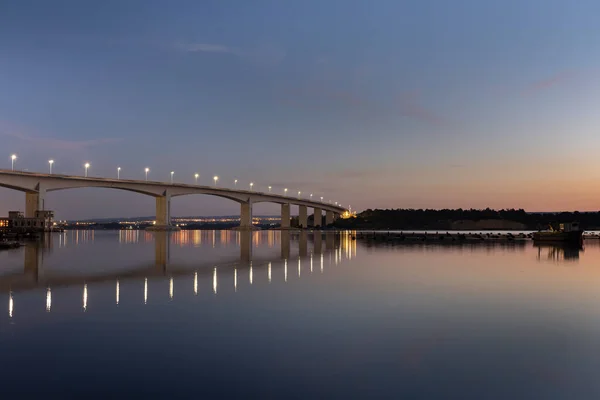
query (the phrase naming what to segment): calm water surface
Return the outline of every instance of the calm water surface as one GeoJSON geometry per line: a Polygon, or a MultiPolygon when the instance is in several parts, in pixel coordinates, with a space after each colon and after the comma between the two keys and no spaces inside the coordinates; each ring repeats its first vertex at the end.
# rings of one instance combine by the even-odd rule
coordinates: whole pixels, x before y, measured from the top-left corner
{"type": "Polygon", "coordinates": [[[6,398],[85,396],[168,398],[347,398],[600,399],[600,242],[589,240],[582,251],[535,246],[531,243],[461,245],[411,244],[370,247],[346,234],[258,232],[247,234],[225,231],[188,231],[166,234],[133,231],[111,232],[80,231],[57,234],[21,249],[0,252],[0,388],[6,398]]]}

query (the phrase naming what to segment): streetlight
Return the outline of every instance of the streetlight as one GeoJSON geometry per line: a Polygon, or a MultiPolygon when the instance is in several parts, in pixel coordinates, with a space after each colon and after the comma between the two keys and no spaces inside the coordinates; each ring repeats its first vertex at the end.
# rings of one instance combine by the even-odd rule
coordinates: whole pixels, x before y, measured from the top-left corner
{"type": "Polygon", "coordinates": [[[118,181],[120,179],[120,175],[121,167],[118,167],[117,170],[117,177],[118,181]]]}
{"type": "Polygon", "coordinates": [[[195,183],[197,186],[198,182],[199,175],[197,172],[194,176],[195,178],[195,183]]]}
{"type": "Polygon", "coordinates": [[[323,201],[323,197],[321,195],[320,199],[322,203],[323,201]]]}
{"type": "Polygon", "coordinates": [[[48,161],[49,165],[49,169],[51,175],[52,173],[52,167],[54,162],[55,161],[51,159],[51,160],[48,161]]]}
{"type": "Polygon", "coordinates": [[[17,156],[16,154],[12,154],[11,157],[11,170],[14,171],[14,165],[16,158],[17,160],[17,156]]]}
{"type": "Polygon", "coordinates": [[[313,196],[313,195],[311,192],[310,197],[311,201],[313,196]]]}
{"type": "Polygon", "coordinates": [[[145,169],[145,180],[148,181],[148,174],[150,171],[150,170],[147,166],[145,169]]]}
{"type": "Polygon", "coordinates": [[[301,195],[301,191],[298,191],[298,197],[302,196],[301,195]]]}
{"type": "Polygon", "coordinates": [[[270,186],[268,186],[268,188],[269,194],[271,191],[272,187],[270,186]]]}
{"type": "Polygon", "coordinates": [[[88,177],[88,170],[90,166],[90,163],[86,163],[84,164],[85,172],[85,177],[88,177]]]}
{"type": "Polygon", "coordinates": [[[171,170],[170,175],[171,184],[173,184],[174,171],[172,171],[171,170]]]}
{"type": "Polygon", "coordinates": [[[238,179],[235,179],[234,182],[234,187],[238,187],[237,186],[238,179]]]}
{"type": "Polygon", "coordinates": [[[248,185],[250,185],[250,189],[252,192],[252,190],[254,183],[252,182],[248,185]]]}
{"type": "Polygon", "coordinates": [[[213,178],[215,187],[216,187],[217,183],[217,182],[219,178],[218,176],[214,176],[213,178]]]}
{"type": "Polygon", "coordinates": [[[288,190],[287,188],[284,188],[284,195],[286,195],[288,190]]]}

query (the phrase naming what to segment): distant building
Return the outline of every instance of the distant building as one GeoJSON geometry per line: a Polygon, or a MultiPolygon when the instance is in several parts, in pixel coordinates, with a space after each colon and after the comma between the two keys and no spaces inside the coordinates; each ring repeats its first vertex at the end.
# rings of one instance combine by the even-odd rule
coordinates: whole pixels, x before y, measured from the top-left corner
{"type": "Polygon", "coordinates": [[[54,221],[54,212],[52,211],[40,210],[35,212],[35,216],[32,218],[25,217],[23,213],[19,211],[9,211],[8,217],[0,218],[0,229],[22,232],[35,231],[51,231],[54,221]]]}

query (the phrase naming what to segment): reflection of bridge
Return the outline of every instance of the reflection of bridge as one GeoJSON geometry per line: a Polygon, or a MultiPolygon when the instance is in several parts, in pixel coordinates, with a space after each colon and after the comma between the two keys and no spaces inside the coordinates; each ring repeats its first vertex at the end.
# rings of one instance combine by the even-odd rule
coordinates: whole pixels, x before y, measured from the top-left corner
{"type": "MultiPolygon", "coordinates": [[[[47,249],[52,247],[52,235],[44,235],[44,241],[27,243],[23,250],[24,256],[24,266],[22,272],[0,276],[0,292],[12,292],[23,291],[43,287],[49,288],[59,286],[80,285],[97,282],[104,282],[118,279],[122,280],[144,278],[187,275],[191,273],[190,267],[170,263],[170,250],[173,233],[163,232],[156,232],[152,235],[154,239],[154,262],[140,264],[132,269],[115,273],[103,273],[92,275],[74,275],[54,274],[44,269],[44,254],[47,249]]],[[[257,232],[231,232],[238,236],[240,253],[238,257],[219,262],[218,268],[221,272],[241,267],[257,266],[270,264],[277,261],[284,261],[285,266],[290,259],[291,235],[298,235],[298,260],[310,259],[312,264],[313,258],[335,253],[336,259],[342,257],[340,241],[345,237],[347,248],[349,239],[346,234],[316,231],[311,234],[305,231],[301,231],[297,234],[293,234],[288,231],[281,231],[280,256],[275,258],[262,257],[258,258],[253,256],[253,237],[257,232]],[[312,241],[312,251],[307,250],[312,241]]],[[[213,274],[214,262],[203,264],[194,264],[195,277],[213,274]]]]}
{"type": "Polygon", "coordinates": [[[284,230],[281,234],[281,253],[279,257],[259,259],[254,258],[252,253],[254,233],[248,232],[237,232],[240,245],[240,257],[235,260],[217,265],[196,265],[192,268],[174,265],[169,262],[171,234],[159,231],[155,235],[155,258],[154,263],[140,265],[132,271],[88,276],[55,276],[45,273],[43,266],[43,255],[45,250],[52,247],[52,240],[49,234],[43,242],[28,243],[24,250],[24,273],[0,276],[0,292],[8,292],[9,298],[8,310],[9,316],[13,317],[16,292],[38,288],[46,288],[46,310],[50,312],[52,305],[52,290],[62,286],[75,285],[83,287],[82,298],[83,311],[87,310],[88,296],[88,284],[114,281],[115,285],[115,302],[119,305],[121,281],[144,279],[143,300],[145,305],[148,298],[148,279],[154,277],[169,277],[169,297],[174,298],[174,277],[189,277],[193,279],[193,293],[198,294],[198,281],[204,277],[211,282],[213,294],[217,294],[219,285],[223,285],[223,279],[218,277],[224,275],[233,278],[228,284],[232,284],[236,292],[238,285],[238,271],[243,270],[247,271],[249,285],[253,284],[255,274],[261,271],[267,276],[269,284],[272,279],[272,269],[279,267],[283,269],[283,278],[286,283],[288,279],[288,269],[295,269],[299,278],[303,266],[312,273],[314,269],[323,272],[326,258],[337,264],[342,262],[343,257],[350,259],[355,256],[356,242],[350,240],[350,234],[328,232],[324,234],[318,231],[310,235],[306,232],[300,232],[298,238],[298,258],[290,259],[290,251],[291,233],[284,230]],[[307,249],[312,237],[312,252],[307,249]]]}
{"type": "Polygon", "coordinates": [[[314,221],[317,226],[322,218],[322,211],[326,212],[326,224],[332,223],[337,216],[347,210],[339,206],[305,198],[285,196],[269,193],[176,183],[171,184],[159,182],[73,176],[19,172],[0,170],[0,186],[22,191],[26,193],[25,217],[33,217],[36,210],[44,210],[44,203],[47,192],[76,188],[85,188],[89,187],[110,188],[129,191],[156,197],[156,226],[160,228],[169,229],[171,222],[170,206],[172,197],[195,194],[202,194],[216,196],[232,200],[241,204],[240,228],[251,228],[252,222],[252,206],[257,203],[266,202],[281,204],[282,228],[290,228],[290,205],[297,205],[299,209],[299,224],[305,227],[309,226],[307,208],[313,208],[315,217],[314,221]]]}

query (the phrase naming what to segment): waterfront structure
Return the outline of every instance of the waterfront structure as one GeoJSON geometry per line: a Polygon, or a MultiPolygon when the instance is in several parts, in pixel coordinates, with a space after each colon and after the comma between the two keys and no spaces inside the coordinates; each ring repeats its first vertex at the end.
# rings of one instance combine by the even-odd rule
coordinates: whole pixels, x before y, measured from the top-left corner
{"type": "Polygon", "coordinates": [[[313,208],[315,217],[314,221],[321,221],[323,210],[325,214],[326,225],[333,223],[335,219],[347,211],[344,207],[319,201],[271,193],[187,184],[90,177],[22,172],[6,170],[0,170],[0,186],[25,192],[25,218],[35,218],[36,212],[45,210],[45,197],[48,192],[76,188],[94,187],[118,189],[130,191],[154,197],[156,201],[156,220],[153,229],[158,230],[170,230],[177,229],[171,222],[171,198],[179,196],[195,194],[203,194],[215,196],[232,200],[240,204],[240,230],[252,229],[252,210],[253,204],[264,202],[276,203],[281,205],[281,229],[290,229],[290,205],[297,205],[299,209],[299,226],[308,228],[308,208],[313,208]]]}
{"type": "Polygon", "coordinates": [[[9,211],[8,217],[0,218],[0,230],[6,230],[18,232],[46,231],[50,231],[53,225],[54,219],[54,212],[47,210],[35,210],[33,217],[28,217],[23,214],[23,212],[17,211],[9,211]]]}

